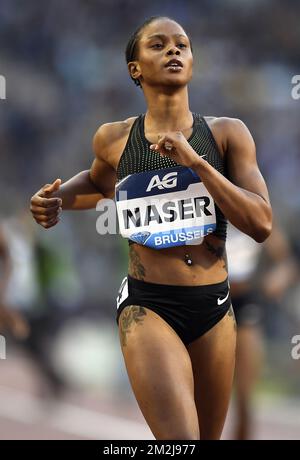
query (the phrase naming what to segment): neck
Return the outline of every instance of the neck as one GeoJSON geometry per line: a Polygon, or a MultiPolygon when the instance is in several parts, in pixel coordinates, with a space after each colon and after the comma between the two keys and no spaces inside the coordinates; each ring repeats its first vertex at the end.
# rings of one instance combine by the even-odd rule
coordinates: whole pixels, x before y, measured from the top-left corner
{"type": "Polygon", "coordinates": [[[147,105],[146,120],[151,131],[176,131],[184,129],[187,129],[192,126],[193,118],[189,108],[188,93],[187,86],[182,87],[182,88],[174,90],[168,92],[164,89],[157,91],[157,87],[149,87],[143,88],[147,105]]]}

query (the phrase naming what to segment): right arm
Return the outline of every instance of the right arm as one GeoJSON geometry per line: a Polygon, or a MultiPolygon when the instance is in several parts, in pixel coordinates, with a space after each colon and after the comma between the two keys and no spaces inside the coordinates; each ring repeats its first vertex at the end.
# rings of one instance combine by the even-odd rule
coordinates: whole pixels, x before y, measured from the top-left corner
{"type": "Polygon", "coordinates": [[[31,199],[31,211],[36,222],[45,228],[49,228],[55,225],[59,222],[59,215],[62,210],[82,210],[95,208],[98,201],[103,198],[111,198],[114,194],[114,188],[116,180],[116,173],[112,166],[106,161],[105,154],[107,146],[108,125],[104,125],[99,128],[94,137],[93,146],[95,157],[90,169],[79,173],[61,185],[61,179],[58,179],[51,184],[47,184],[40,189],[31,199]]]}

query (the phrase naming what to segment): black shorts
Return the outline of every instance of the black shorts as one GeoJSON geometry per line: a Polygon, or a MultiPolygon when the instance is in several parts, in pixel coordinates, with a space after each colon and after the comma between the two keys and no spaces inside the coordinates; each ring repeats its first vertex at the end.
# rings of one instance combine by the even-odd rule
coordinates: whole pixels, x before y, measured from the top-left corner
{"type": "Polygon", "coordinates": [[[261,301],[255,293],[251,291],[242,295],[232,296],[232,304],[236,319],[237,325],[238,327],[245,326],[255,326],[262,322],[262,314],[261,301]]]}
{"type": "Polygon", "coordinates": [[[117,302],[117,313],[116,320],[118,325],[119,317],[123,309],[129,305],[136,305],[145,307],[155,312],[169,324],[180,337],[184,344],[188,344],[202,335],[219,322],[225,315],[231,306],[231,302],[228,279],[222,282],[214,284],[197,286],[176,286],[151,283],[135,279],[129,275],[124,278],[120,287],[117,302]]]}

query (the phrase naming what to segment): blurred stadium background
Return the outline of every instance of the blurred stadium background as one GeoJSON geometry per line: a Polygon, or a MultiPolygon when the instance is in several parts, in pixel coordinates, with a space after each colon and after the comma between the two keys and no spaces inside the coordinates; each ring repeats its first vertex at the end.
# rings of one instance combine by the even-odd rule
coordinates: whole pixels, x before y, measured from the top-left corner
{"type": "MultiPolygon", "coordinates": [[[[28,322],[31,332],[28,338],[17,339],[6,333],[6,359],[0,359],[0,439],[153,439],[131,393],[119,346],[115,315],[115,297],[127,265],[126,243],[118,236],[99,236],[96,232],[97,211],[64,214],[59,225],[48,232],[35,225],[28,214],[30,196],[43,185],[59,177],[64,181],[81,170],[88,169],[93,157],[91,147],[92,136],[100,124],[123,119],[146,111],[142,93],[130,80],[125,63],[124,48],[131,33],[147,17],[155,14],[168,15],[179,21],[194,41],[194,77],[190,87],[191,110],[207,115],[238,117],[245,122],[255,138],[259,164],[269,188],[276,220],[289,241],[292,255],[299,264],[300,195],[299,190],[300,154],[300,101],[291,97],[293,75],[300,74],[300,3],[296,0],[204,0],[200,1],[66,0],[36,1],[0,0],[0,74],[6,78],[6,100],[0,100],[0,148],[1,168],[0,199],[1,225],[18,269],[12,291],[12,307],[22,313],[28,322]]],[[[265,361],[253,402],[254,423],[253,439],[300,439],[300,360],[292,359],[292,337],[300,333],[300,290],[299,277],[279,302],[267,305],[264,326],[265,361]]],[[[230,410],[223,437],[230,438],[234,411],[230,410]]]]}

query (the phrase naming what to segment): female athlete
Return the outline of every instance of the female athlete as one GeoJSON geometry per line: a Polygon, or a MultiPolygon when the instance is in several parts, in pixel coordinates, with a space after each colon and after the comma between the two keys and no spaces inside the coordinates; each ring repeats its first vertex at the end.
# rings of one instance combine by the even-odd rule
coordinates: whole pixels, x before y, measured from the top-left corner
{"type": "Polygon", "coordinates": [[[139,27],[128,42],[126,56],[130,76],[142,90],[147,104],[146,113],[122,121],[104,124],[96,132],[93,142],[95,157],[89,170],[80,172],[62,185],[60,178],[42,187],[31,199],[31,211],[36,221],[46,229],[58,224],[60,211],[95,208],[99,199],[115,197],[121,234],[129,241],[129,271],[121,285],[117,301],[117,318],[121,346],[130,382],[140,408],[156,439],[175,440],[220,439],[228,407],[234,371],[236,334],[229,289],[225,247],[227,219],[237,228],[261,243],[271,234],[272,214],[267,188],[256,161],[255,144],[247,128],[240,120],[223,117],[203,116],[189,109],[188,84],[192,77],[193,57],[190,39],[178,22],[166,17],[152,17],[139,27]]]}

